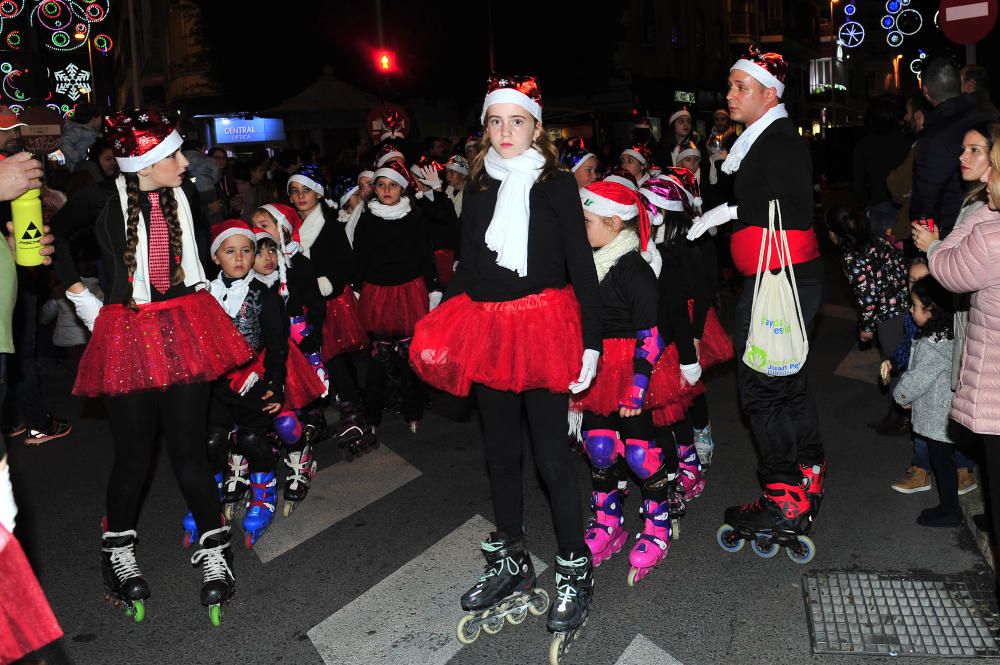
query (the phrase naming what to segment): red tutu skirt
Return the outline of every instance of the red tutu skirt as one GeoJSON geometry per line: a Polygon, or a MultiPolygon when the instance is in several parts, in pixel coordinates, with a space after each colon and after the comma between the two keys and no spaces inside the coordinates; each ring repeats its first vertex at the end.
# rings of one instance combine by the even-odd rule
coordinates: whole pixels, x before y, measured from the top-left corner
{"type": "MultiPolygon", "coordinates": [[[[570,408],[577,411],[586,411],[603,415],[607,415],[618,411],[620,403],[629,395],[633,380],[633,360],[636,342],[635,338],[603,339],[603,347],[595,379],[586,391],[578,395],[571,395],[570,408]]],[[[675,352],[672,363],[667,353],[663,353],[654,366],[644,402],[644,409],[650,410],[662,406],[668,401],[677,398],[682,387],[673,378],[680,375],[675,352]]]]}
{"type": "Polygon", "coordinates": [[[0,663],[10,663],[60,638],[63,634],[17,539],[0,525],[0,663]]]}
{"type": "MultiPolygon", "coordinates": [[[[732,340],[722,326],[714,307],[709,307],[707,313],[702,337],[700,341],[700,356],[699,361],[704,370],[726,362],[734,358],[734,350],[732,340]]],[[[694,300],[688,300],[689,315],[693,318],[694,300]]]]}
{"type": "Polygon", "coordinates": [[[359,313],[358,301],[349,285],[339,296],[326,300],[326,312],[323,327],[323,337],[322,356],[324,361],[328,361],[335,356],[361,350],[368,346],[369,340],[359,313]]]}
{"type": "Polygon", "coordinates": [[[656,404],[651,408],[655,427],[662,427],[670,425],[682,419],[696,397],[705,392],[704,384],[701,380],[694,386],[689,385],[680,373],[679,358],[675,344],[670,344],[665,350],[656,366],[664,362],[668,369],[666,385],[667,395],[663,397],[657,393],[660,384],[652,383],[646,397],[646,404],[656,404]]]}
{"type": "Polygon", "coordinates": [[[550,289],[512,301],[478,303],[464,294],[448,299],[418,323],[410,348],[410,363],[422,380],[439,389],[458,396],[467,395],[473,382],[501,391],[521,392],[534,389],[543,389],[558,393],[567,393],[569,384],[578,378],[583,348],[579,305],[571,288],[550,289]]]}
{"type": "Polygon", "coordinates": [[[384,286],[367,283],[362,284],[360,304],[361,318],[368,332],[387,337],[408,337],[413,335],[416,323],[429,312],[429,295],[422,277],[403,284],[392,286],[384,286]]]}
{"type": "MultiPolygon", "coordinates": [[[[284,397],[283,410],[294,410],[303,408],[323,396],[327,388],[320,379],[312,366],[291,339],[289,339],[289,350],[286,362],[286,378],[284,388],[284,397]]],[[[232,391],[238,393],[252,373],[256,372],[262,379],[265,373],[264,362],[266,350],[246,365],[226,374],[232,391]]]]}
{"type": "Polygon", "coordinates": [[[455,254],[454,250],[448,249],[443,249],[434,251],[434,257],[438,278],[442,286],[448,287],[454,275],[454,270],[455,254]]]}
{"type": "Polygon", "coordinates": [[[122,305],[104,305],[97,319],[92,337],[81,358],[73,394],[93,397],[100,395],[116,396],[142,390],[163,389],[173,385],[199,383],[214,380],[251,359],[253,352],[220,305],[206,289],[178,298],[142,305],[136,311],[122,305]]]}

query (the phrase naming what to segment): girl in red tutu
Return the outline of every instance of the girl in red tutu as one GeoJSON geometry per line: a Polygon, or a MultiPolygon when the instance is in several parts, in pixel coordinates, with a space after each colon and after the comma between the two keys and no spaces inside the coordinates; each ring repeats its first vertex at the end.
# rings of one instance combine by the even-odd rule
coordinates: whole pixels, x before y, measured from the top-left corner
{"type": "Polygon", "coordinates": [[[399,161],[391,160],[375,171],[374,188],[376,198],[370,201],[356,228],[354,247],[358,268],[361,315],[372,343],[372,352],[369,358],[364,394],[365,410],[373,426],[381,422],[388,363],[394,363],[400,374],[401,412],[413,432],[423,415],[423,395],[417,379],[407,361],[409,344],[417,321],[428,313],[431,306],[440,302],[441,292],[435,290],[436,276],[425,216],[406,194],[412,187],[411,175],[399,161]]]}
{"type": "Polygon", "coordinates": [[[291,202],[303,220],[299,232],[299,252],[311,261],[316,272],[319,291],[325,300],[326,312],[322,332],[322,355],[339,400],[341,422],[333,433],[340,446],[352,445],[361,439],[375,439],[360,404],[361,395],[354,366],[350,354],[368,346],[368,339],[359,315],[358,302],[351,285],[355,278],[355,258],[343,224],[338,222],[333,201],[323,198],[332,194],[319,168],[313,165],[306,165],[290,177],[287,187],[291,202]]]}
{"type": "Polygon", "coordinates": [[[184,177],[187,161],[179,151],[182,140],[169,121],[150,109],[108,116],[108,133],[121,173],[118,179],[81,191],[51,220],[61,246],[56,253],[56,269],[79,316],[94,333],[80,363],[74,394],[102,396],[113,436],[115,455],[108,486],[102,550],[102,570],[109,597],[127,606],[136,620],[142,620],[150,591],[135,558],[136,527],[143,489],[153,462],[155,445],[161,433],[178,482],[202,536],[192,562],[203,566],[202,604],[209,605],[214,620],[234,589],[228,527],[222,519],[218,493],[204,448],[211,381],[251,359],[252,351],[205,287],[207,283],[199,253],[200,229],[198,196],[193,184],[184,177]],[[93,226],[108,273],[108,305],[104,305],[82,285],[67,242],[76,230],[93,226]]]}
{"type": "Polygon", "coordinates": [[[531,590],[536,579],[524,544],[523,521],[521,418],[526,411],[534,448],[534,458],[548,490],[558,545],[555,570],[558,595],[549,611],[548,626],[562,641],[586,619],[592,593],[592,554],[584,542],[577,480],[565,431],[569,391],[583,392],[594,378],[601,347],[601,305],[592,253],[588,243],[575,177],[559,168],[557,151],[542,128],[540,93],[534,77],[490,77],[482,116],[486,130],[464,191],[459,268],[448,291],[449,299],[418,324],[410,352],[411,362],[425,382],[456,395],[467,395],[473,384],[483,423],[486,458],[497,529],[482,545],[487,561],[485,576],[461,598],[465,610],[486,610],[517,589],[531,590]],[[567,268],[573,287],[566,285],[567,268]]]}
{"type": "Polygon", "coordinates": [[[583,439],[592,470],[592,508],[595,514],[585,538],[596,566],[619,551],[629,536],[624,529],[623,504],[628,468],[639,479],[643,501],[641,509],[645,524],[629,556],[632,567],[628,580],[630,585],[642,578],[666,556],[671,541],[670,491],[677,474],[668,470],[666,454],[655,439],[652,409],[676,398],[680,388],[678,368],[663,361],[664,344],[657,325],[658,295],[657,276],[639,252],[645,252],[650,233],[649,217],[638,193],[621,184],[606,181],[591,184],[580,190],[588,238],[593,249],[602,302],[603,350],[595,381],[589,389],[571,398],[571,410],[582,415],[583,439]]]}

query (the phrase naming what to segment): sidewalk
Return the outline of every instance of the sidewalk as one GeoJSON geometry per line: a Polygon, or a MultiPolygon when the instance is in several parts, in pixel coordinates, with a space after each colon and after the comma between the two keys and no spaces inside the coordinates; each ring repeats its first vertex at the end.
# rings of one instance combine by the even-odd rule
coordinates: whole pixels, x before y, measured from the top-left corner
{"type": "Polygon", "coordinates": [[[992,544],[988,533],[979,529],[973,521],[973,515],[984,513],[984,502],[982,494],[982,484],[977,466],[976,472],[979,488],[963,496],[959,497],[963,512],[965,525],[969,529],[988,565],[996,572],[996,566],[992,544]]]}

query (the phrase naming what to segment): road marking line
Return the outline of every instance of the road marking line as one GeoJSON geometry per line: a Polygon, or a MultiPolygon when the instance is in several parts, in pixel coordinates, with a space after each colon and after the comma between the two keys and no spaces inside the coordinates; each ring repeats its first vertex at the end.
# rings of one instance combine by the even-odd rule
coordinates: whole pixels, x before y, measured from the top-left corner
{"type": "Polygon", "coordinates": [[[620,658],[616,661],[615,665],[684,665],[641,634],[638,634],[620,658]]]}

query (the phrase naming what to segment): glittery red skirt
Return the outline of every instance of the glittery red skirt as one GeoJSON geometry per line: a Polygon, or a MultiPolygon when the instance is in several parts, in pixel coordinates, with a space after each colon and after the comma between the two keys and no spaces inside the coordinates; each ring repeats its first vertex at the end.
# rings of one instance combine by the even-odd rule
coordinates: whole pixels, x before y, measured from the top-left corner
{"type": "Polygon", "coordinates": [[[438,278],[441,284],[446,287],[448,286],[454,276],[454,270],[455,254],[454,250],[448,249],[441,249],[434,252],[434,257],[438,278]]]}
{"type": "Polygon", "coordinates": [[[364,283],[361,288],[361,297],[360,301],[361,319],[364,323],[368,332],[387,337],[412,337],[417,321],[429,313],[429,296],[423,277],[399,285],[387,286],[364,283]]]}
{"type": "MultiPolygon", "coordinates": [[[[285,381],[283,410],[294,410],[303,408],[320,398],[326,391],[326,387],[316,374],[315,370],[291,339],[289,339],[289,348],[286,364],[286,377],[285,381]]],[[[226,376],[233,391],[237,393],[254,371],[262,379],[265,373],[264,362],[266,355],[266,349],[243,367],[230,371],[226,376]]]]}
{"type": "Polygon", "coordinates": [[[115,396],[143,390],[164,389],[172,385],[200,383],[214,380],[233,368],[245,364],[254,354],[223,309],[206,289],[178,298],[142,305],[136,311],[122,305],[105,305],[97,318],[92,337],[81,358],[73,391],[74,395],[95,396],[102,395],[115,396]]]}
{"type": "Polygon", "coordinates": [[[369,340],[359,313],[358,302],[350,286],[347,286],[339,296],[326,300],[326,312],[323,327],[323,336],[322,357],[325,362],[338,355],[361,350],[368,346],[369,340]]]}
{"type": "Polygon", "coordinates": [[[459,396],[467,395],[473,382],[501,391],[521,392],[533,389],[543,389],[558,393],[567,393],[569,384],[578,378],[583,348],[579,305],[571,287],[550,289],[512,301],[478,303],[464,294],[448,299],[418,323],[410,348],[410,363],[422,380],[441,390],[459,396]]]}
{"type": "Polygon", "coordinates": [[[63,633],[31,568],[17,539],[0,525],[0,663],[10,663],[60,638],[63,633]]]}
{"type": "Polygon", "coordinates": [[[658,427],[668,426],[682,419],[696,397],[704,393],[704,383],[700,380],[694,387],[687,383],[680,372],[679,356],[675,344],[669,344],[662,355],[661,361],[665,358],[669,369],[666,384],[667,395],[663,397],[656,393],[658,386],[651,384],[650,390],[647,394],[647,403],[657,404],[652,409],[654,425],[658,427]]]}
{"type": "MultiPolygon", "coordinates": [[[[714,307],[708,307],[703,333],[700,342],[700,356],[699,361],[704,370],[726,362],[734,358],[734,350],[732,340],[722,326],[714,307]]],[[[694,300],[688,300],[689,315],[693,317],[694,300]]]]}
{"type": "MultiPolygon", "coordinates": [[[[590,387],[578,395],[571,395],[570,409],[584,411],[605,415],[618,411],[620,404],[628,397],[633,381],[633,362],[636,338],[603,339],[603,347],[596,376],[590,387]]],[[[682,383],[676,380],[680,376],[675,346],[671,345],[665,351],[654,366],[644,401],[644,409],[651,410],[678,399],[683,391],[682,383]]]]}

